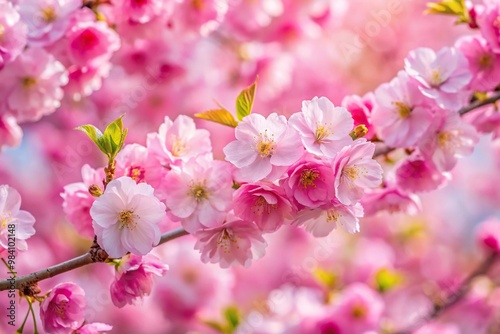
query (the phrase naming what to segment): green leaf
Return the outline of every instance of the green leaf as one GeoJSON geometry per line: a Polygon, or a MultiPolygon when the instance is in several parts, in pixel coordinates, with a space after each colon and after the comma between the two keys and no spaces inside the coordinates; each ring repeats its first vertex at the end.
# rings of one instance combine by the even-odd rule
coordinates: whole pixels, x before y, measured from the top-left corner
{"type": "Polygon", "coordinates": [[[223,326],[223,325],[215,321],[209,320],[205,320],[204,323],[216,331],[221,333],[225,333],[226,331],[223,326]]]}
{"type": "Polygon", "coordinates": [[[257,79],[253,84],[241,91],[236,100],[236,113],[237,119],[241,121],[245,116],[250,115],[253,106],[256,88],[257,84],[257,79]]]}
{"type": "Polygon", "coordinates": [[[324,270],[320,268],[315,268],[312,273],[314,278],[319,282],[331,289],[333,289],[337,284],[338,278],[334,273],[327,271],[324,270]]]}
{"type": "Polygon", "coordinates": [[[195,114],[194,116],[198,118],[207,120],[235,128],[238,124],[234,117],[228,110],[224,109],[213,109],[215,110],[210,110],[200,113],[195,114]]]}
{"type": "Polygon", "coordinates": [[[427,10],[424,12],[427,14],[437,14],[457,16],[458,18],[456,23],[468,23],[470,20],[468,9],[466,8],[464,0],[442,0],[444,1],[427,3],[427,10]]]}
{"type": "Polygon", "coordinates": [[[376,273],[375,278],[376,283],[377,287],[380,292],[385,292],[389,290],[401,282],[402,278],[400,274],[393,270],[390,270],[386,268],[382,268],[376,273]]]}
{"type": "Polygon", "coordinates": [[[226,308],[224,312],[224,315],[228,323],[229,327],[231,331],[237,328],[240,322],[240,317],[239,312],[237,308],[233,306],[229,306],[231,307],[226,308]]]}
{"type": "Polygon", "coordinates": [[[122,115],[117,119],[110,123],[106,128],[103,133],[93,125],[85,125],[77,127],[76,129],[85,132],[90,139],[95,143],[102,152],[108,156],[109,160],[113,160],[122,148],[127,134],[129,129],[123,129],[122,115]]]}

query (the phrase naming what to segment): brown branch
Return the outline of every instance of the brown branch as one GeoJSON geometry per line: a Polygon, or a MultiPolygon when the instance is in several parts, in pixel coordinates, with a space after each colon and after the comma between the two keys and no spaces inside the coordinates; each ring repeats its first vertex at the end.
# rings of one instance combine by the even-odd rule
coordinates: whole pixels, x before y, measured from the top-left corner
{"type": "MultiPolygon", "coordinates": [[[[21,290],[33,284],[43,280],[72,270],[92,263],[99,262],[92,258],[90,252],[69,260],[68,260],[47,268],[22,276],[15,278],[14,283],[15,289],[21,290]]],[[[178,228],[162,235],[158,245],[188,234],[184,229],[178,228]]],[[[0,291],[3,291],[11,289],[12,280],[6,280],[0,280],[0,291]]]]}
{"type": "Polygon", "coordinates": [[[473,280],[478,277],[487,273],[496,261],[498,258],[498,253],[492,253],[470,274],[465,279],[460,285],[457,290],[449,295],[443,303],[435,304],[431,312],[427,315],[404,330],[398,331],[394,334],[409,334],[415,331],[421,327],[426,323],[438,317],[440,314],[449,309],[460,301],[467,293],[473,280]]]}

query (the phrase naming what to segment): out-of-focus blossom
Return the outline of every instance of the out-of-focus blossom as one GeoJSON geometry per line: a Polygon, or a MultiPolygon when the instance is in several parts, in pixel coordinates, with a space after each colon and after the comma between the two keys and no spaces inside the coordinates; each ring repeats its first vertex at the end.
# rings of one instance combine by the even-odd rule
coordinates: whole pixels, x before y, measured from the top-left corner
{"type": "Polygon", "coordinates": [[[342,101],[341,105],[348,110],[351,114],[353,118],[354,122],[354,127],[360,125],[364,125],[368,129],[367,134],[363,137],[369,140],[373,139],[375,132],[372,122],[372,112],[374,107],[376,103],[374,94],[370,92],[361,97],[357,95],[353,95],[345,96],[342,101]]]}
{"type": "Polygon", "coordinates": [[[469,84],[468,88],[475,91],[488,91],[492,90],[499,85],[500,79],[500,56],[492,50],[485,39],[480,36],[465,36],[458,40],[456,44],[457,48],[468,60],[468,67],[472,74],[472,79],[469,84]]]}
{"type": "Polygon", "coordinates": [[[27,40],[27,26],[20,20],[20,16],[11,3],[2,1],[0,3],[0,11],[2,15],[0,18],[0,71],[8,63],[16,59],[18,55],[22,52],[27,40]]]}
{"type": "Polygon", "coordinates": [[[26,240],[35,234],[35,230],[33,226],[35,219],[30,213],[24,210],[20,210],[21,202],[21,196],[15,189],[7,185],[0,185],[0,247],[6,249],[12,247],[12,243],[9,243],[9,239],[15,238],[15,248],[18,250],[24,251],[28,249],[26,240]]]}
{"type": "Polygon", "coordinates": [[[403,192],[394,186],[386,186],[385,188],[375,189],[367,192],[360,202],[363,206],[365,215],[368,216],[373,215],[381,211],[387,211],[391,213],[400,212],[410,214],[417,214],[421,209],[421,204],[420,200],[416,195],[403,192]]]}
{"type": "Polygon", "coordinates": [[[165,205],[154,196],[152,187],[144,183],[137,184],[132,178],[124,176],[113,180],[108,184],[104,193],[94,201],[90,210],[90,214],[93,220],[93,226],[98,242],[111,257],[118,258],[129,252],[142,255],[146,254],[160,241],[160,231],[158,225],[166,216],[165,205]]]}
{"type": "Polygon", "coordinates": [[[384,303],[381,297],[373,290],[364,284],[358,283],[353,283],[343,290],[332,316],[334,319],[338,319],[338,324],[342,332],[357,333],[367,333],[371,331],[378,331],[384,308],[384,303]]]}
{"type": "Polygon", "coordinates": [[[320,205],[329,204],[331,200],[335,195],[334,187],[335,179],[335,175],[332,167],[329,163],[315,158],[311,155],[306,155],[289,168],[284,178],[280,179],[280,184],[284,189],[288,197],[293,200],[294,204],[300,209],[304,207],[312,208],[322,206],[320,205]]]}
{"type": "Polygon", "coordinates": [[[500,28],[498,24],[498,18],[500,15],[500,4],[495,1],[485,1],[484,4],[485,5],[484,9],[479,12],[476,19],[480,30],[482,35],[486,40],[492,50],[496,53],[500,53],[500,28]]]}
{"type": "Polygon", "coordinates": [[[255,184],[244,184],[235,192],[233,201],[234,205],[234,213],[243,220],[255,222],[262,232],[273,232],[280,228],[286,220],[292,219],[292,207],[282,188],[270,183],[259,182],[255,184]]]}
{"type": "Polygon", "coordinates": [[[71,17],[82,4],[81,0],[21,0],[19,6],[20,13],[23,21],[28,25],[28,40],[30,45],[40,47],[47,46],[59,40],[65,33],[70,24],[71,17]]]}
{"type": "Polygon", "coordinates": [[[423,139],[418,145],[424,157],[432,160],[437,167],[442,171],[450,171],[455,165],[458,158],[466,156],[472,153],[476,144],[478,143],[479,137],[474,127],[462,120],[457,112],[448,112],[446,115],[441,117],[439,121],[435,122],[423,139]]]}
{"type": "Polygon", "coordinates": [[[140,256],[132,254],[128,254],[123,257],[117,266],[115,279],[110,287],[112,301],[115,306],[122,307],[127,304],[131,304],[138,298],[150,295],[153,285],[155,276],[159,277],[164,276],[169,267],[163,264],[159,258],[151,254],[140,256]]]}
{"type": "Polygon", "coordinates": [[[218,263],[223,269],[238,264],[247,267],[255,260],[261,258],[265,253],[266,243],[259,228],[252,222],[234,218],[230,212],[224,223],[217,227],[199,230],[194,234],[197,239],[195,247],[201,254],[201,260],[205,263],[209,262],[214,263],[218,263]]]}
{"type": "Polygon", "coordinates": [[[273,180],[280,177],[284,171],[284,167],[289,166],[295,162],[302,156],[303,152],[298,134],[288,125],[285,117],[273,113],[266,118],[259,114],[252,114],[247,116],[240,122],[236,128],[235,133],[236,140],[228,144],[224,149],[226,160],[230,162],[239,168],[238,178],[242,181],[254,182],[266,178],[273,180]]]}
{"type": "Polygon", "coordinates": [[[40,307],[40,316],[44,330],[48,333],[62,334],[66,334],[78,329],[84,321],[86,304],[85,293],[82,288],[74,283],[62,283],[55,286],[50,292],[46,299],[43,300],[40,307]]]}
{"type": "Polygon", "coordinates": [[[67,42],[67,52],[72,64],[82,67],[91,67],[96,68],[106,64],[110,59],[114,52],[118,50],[120,46],[120,39],[116,32],[109,27],[106,22],[96,20],[95,14],[89,8],[83,8],[74,16],[72,25],[66,34],[67,42]]]}
{"type": "Polygon", "coordinates": [[[72,183],[64,186],[64,190],[61,194],[63,201],[62,207],[70,223],[72,223],[80,235],[92,239],[94,236],[94,230],[92,226],[92,218],[90,215],[90,209],[96,198],[90,194],[89,187],[94,184],[94,185],[101,186],[104,179],[104,173],[102,169],[96,171],[87,164],[82,167],[81,173],[82,177],[82,182],[72,183]]]}
{"type": "Polygon", "coordinates": [[[229,0],[195,0],[193,1],[188,1],[178,2],[174,9],[171,19],[174,30],[184,31],[192,31],[199,33],[203,36],[206,36],[217,28],[223,21],[229,6],[229,0]]]}
{"type": "Polygon", "coordinates": [[[147,154],[148,156],[147,148],[141,145],[135,143],[131,144],[125,145],[119,153],[116,158],[116,168],[115,175],[123,176],[127,176],[133,179],[138,183],[143,182],[149,183],[147,181],[146,174],[147,154]]]}
{"type": "Polygon", "coordinates": [[[61,87],[65,85],[68,81],[67,71],[61,63],[55,60],[53,56],[42,49],[31,47],[25,51],[13,62],[7,67],[0,71],[0,94],[2,107],[10,111],[16,118],[18,122],[31,121],[38,121],[43,115],[47,115],[53,112],[60,106],[60,102],[63,97],[63,91],[61,87]]]}
{"type": "Polygon", "coordinates": [[[319,208],[309,209],[307,208],[299,211],[294,221],[296,225],[304,225],[306,230],[316,237],[324,237],[330,234],[330,232],[337,228],[338,225],[348,232],[351,233],[359,232],[359,218],[363,216],[363,207],[358,203],[351,205],[345,205],[334,200],[330,205],[325,205],[319,208]]]}
{"type": "Polygon", "coordinates": [[[165,199],[166,204],[172,214],[181,219],[183,226],[188,232],[192,233],[204,227],[213,227],[219,224],[232,204],[231,200],[233,191],[232,186],[232,169],[229,163],[222,161],[218,161],[205,157],[198,157],[187,162],[180,168],[175,167],[166,175],[157,191],[161,197],[165,199]]]}
{"type": "Polygon", "coordinates": [[[22,129],[19,126],[16,121],[15,117],[8,113],[0,116],[0,153],[5,146],[11,147],[15,147],[19,145],[21,141],[23,133],[22,129]]]}
{"type": "Polygon", "coordinates": [[[343,107],[336,107],[325,97],[314,97],[311,101],[302,101],[302,112],[296,113],[290,117],[289,124],[295,128],[299,133],[303,144],[307,151],[319,156],[324,156],[332,158],[342,147],[352,143],[352,139],[349,134],[353,128],[354,121],[350,113],[343,107]]]}
{"type": "Polygon", "coordinates": [[[411,51],[405,61],[405,69],[408,74],[419,82],[419,88],[423,95],[432,99],[436,100],[439,106],[445,109],[457,110],[465,101],[466,94],[461,94],[469,83],[472,78],[472,74],[468,67],[468,62],[466,57],[454,48],[445,47],[436,53],[432,49],[426,48],[418,48],[411,51]]]}
{"type": "Polygon", "coordinates": [[[500,253],[500,220],[494,218],[490,218],[481,223],[478,227],[476,233],[476,238],[478,242],[482,247],[487,249],[496,253],[500,253]]]}
{"type": "Polygon", "coordinates": [[[446,172],[442,172],[437,169],[432,160],[426,159],[420,154],[415,153],[401,162],[397,168],[396,173],[396,183],[399,188],[407,192],[424,192],[437,189],[445,185],[447,181],[451,179],[451,175],[446,172]]]}
{"type": "Polygon", "coordinates": [[[332,164],[336,176],[335,183],[335,192],[338,199],[341,203],[348,205],[353,205],[362,197],[366,188],[374,188],[380,185],[382,181],[382,168],[377,161],[372,159],[375,148],[374,144],[363,139],[358,139],[350,146],[344,147],[337,155],[333,161],[332,164]]]}
{"type": "Polygon", "coordinates": [[[107,324],[101,323],[89,323],[91,324],[86,324],[75,331],[71,333],[74,334],[98,334],[107,332],[112,330],[113,326],[107,324]]]}
{"type": "Polygon", "coordinates": [[[426,102],[426,98],[421,93],[418,89],[417,83],[403,71],[400,71],[397,76],[389,83],[383,84],[375,90],[375,95],[376,103],[373,109],[372,115],[372,119],[377,135],[388,145],[392,147],[407,147],[415,145],[422,137],[425,132],[429,127],[433,119],[430,103],[426,102]]]}
{"type": "Polygon", "coordinates": [[[169,4],[161,0],[150,0],[146,1],[130,0],[118,0],[113,3],[113,10],[115,10],[117,15],[118,15],[124,20],[129,20],[130,22],[143,24],[148,22],[160,15],[165,13],[170,14],[172,10],[173,4],[169,4]]]}

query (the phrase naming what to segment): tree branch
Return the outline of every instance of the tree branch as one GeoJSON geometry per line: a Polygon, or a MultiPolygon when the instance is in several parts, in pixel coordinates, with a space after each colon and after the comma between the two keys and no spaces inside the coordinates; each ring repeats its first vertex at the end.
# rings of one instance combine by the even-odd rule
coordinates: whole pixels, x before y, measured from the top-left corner
{"type": "Polygon", "coordinates": [[[442,313],[458,303],[467,293],[473,280],[479,276],[486,274],[498,258],[498,253],[492,253],[468,276],[465,279],[460,285],[455,292],[449,295],[443,303],[435,304],[432,311],[427,315],[404,330],[398,331],[394,334],[410,334],[412,333],[421,327],[426,323],[438,317],[442,313]]]}
{"type": "MultiPolygon", "coordinates": [[[[95,263],[90,254],[90,252],[60,263],[42,270],[18,277],[14,281],[10,280],[0,280],[0,291],[3,291],[11,289],[13,284],[15,288],[21,291],[25,288],[33,284],[48,278],[50,278],[58,275],[89,264],[95,263]]],[[[169,241],[188,234],[184,229],[178,228],[162,235],[158,246],[169,241]]]]}

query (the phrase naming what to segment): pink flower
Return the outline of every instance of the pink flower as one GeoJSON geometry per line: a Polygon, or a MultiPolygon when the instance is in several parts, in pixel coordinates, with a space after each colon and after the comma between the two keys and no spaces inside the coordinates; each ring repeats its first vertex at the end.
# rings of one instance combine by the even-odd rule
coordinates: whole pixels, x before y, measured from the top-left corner
{"type": "Polygon", "coordinates": [[[90,185],[95,184],[102,187],[102,181],[104,178],[104,174],[103,169],[95,170],[86,164],[82,167],[81,172],[83,182],[79,182],[66,185],[61,195],[63,199],[63,210],[67,217],[69,222],[73,224],[79,234],[84,237],[92,239],[95,233],[92,224],[92,218],[90,215],[90,209],[96,198],[89,193],[89,189],[90,185]]]}
{"type": "Polygon", "coordinates": [[[128,20],[131,22],[144,24],[150,21],[154,18],[166,11],[170,12],[169,4],[161,0],[119,0],[113,3],[113,9],[117,10],[123,19],[128,20]]]}
{"type": "Polygon", "coordinates": [[[321,156],[333,157],[343,146],[351,144],[352,140],[349,134],[353,128],[354,121],[350,113],[343,107],[336,107],[325,97],[314,97],[311,101],[302,101],[302,112],[293,114],[290,118],[289,124],[299,132],[303,144],[307,151],[316,155],[321,156]]]}
{"type": "Polygon", "coordinates": [[[400,163],[396,170],[396,182],[398,187],[402,190],[409,192],[424,192],[437,189],[445,185],[447,181],[451,179],[451,175],[448,173],[439,171],[431,160],[424,158],[420,153],[415,153],[400,163]]]}
{"type": "Polygon", "coordinates": [[[214,263],[218,263],[223,269],[238,264],[249,267],[252,261],[260,258],[264,255],[267,244],[262,236],[262,233],[254,223],[238,219],[229,214],[226,220],[221,226],[196,231],[195,236],[197,240],[195,247],[201,254],[201,260],[205,263],[209,262],[214,263]]]}
{"type": "Polygon", "coordinates": [[[332,166],[335,172],[336,177],[335,182],[335,194],[340,202],[347,205],[353,205],[363,196],[365,188],[373,188],[379,186],[382,181],[382,168],[377,161],[372,159],[375,148],[374,144],[363,139],[358,139],[350,146],[345,147],[340,151],[332,162],[332,166]]]}
{"type": "Polygon", "coordinates": [[[101,323],[92,323],[90,324],[86,324],[75,331],[71,333],[74,334],[98,334],[106,332],[112,330],[113,326],[107,324],[101,323]]]}
{"type": "Polygon", "coordinates": [[[68,76],[69,80],[68,84],[64,87],[65,95],[76,101],[81,101],[83,97],[89,96],[94,92],[100,89],[102,85],[102,79],[108,76],[111,69],[111,63],[106,63],[97,67],[85,66],[81,67],[73,65],[68,68],[69,74],[68,76]]]}
{"type": "Polygon", "coordinates": [[[500,138],[500,112],[497,111],[496,106],[488,105],[483,107],[475,109],[474,112],[468,113],[462,117],[466,122],[474,126],[477,131],[481,133],[493,133],[493,139],[500,138]]]}
{"type": "Polygon", "coordinates": [[[8,63],[16,59],[18,55],[22,52],[27,40],[27,26],[20,20],[20,16],[13,6],[10,2],[0,2],[0,11],[2,15],[0,18],[0,71],[8,63]]]}
{"type": "Polygon", "coordinates": [[[159,258],[151,254],[140,256],[132,254],[128,254],[122,258],[116,268],[117,272],[114,280],[110,287],[112,301],[114,305],[121,308],[127,304],[132,304],[138,298],[150,295],[153,285],[155,276],[164,276],[169,267],[163,264],[159,258]]]}
{"type": "Polygon", "coordinates": [[[312,155],[307,155],[290,167],[287,172],[285,177],[280,180],[280,184],[284,189],[288,197],[293,200],[295,205],[300,209],[304,207],[313,208],[318,207],[325,204],[329,204],[331,200],[335,195],[334,189],[335,175],[330,164],[319,159],[315,159],[312,155]]]}
{"type": "Polygon", "coordinates": [[[44,330],[48,333],[61,334],[66,334],[78,329],[84,321],[86,303],[85,294],[82,288],[73,283],[62,283],[55,286],[50,292],[46,299],[43,300],[40,307],[40,316],[44,330]]]}
{"type": "Polygon", "coordinates": [[[493,218],[489,218],[483,222],[477,227],[476,232],[476,239],[479,245],[483,248],[496,253],[500,253],[500,220],[493,218]]]}
{"type": "Polygon", "coordinates": [[[137,184],[131,177],[120,177],[110,182],[102,195],[96,199],[90,210],[90,214],[93,220],[93,225],[98,242],[111,257],[118,258],[128,253],[145,255],[160,241],[160,231],[157,225],[166,217],[165,206],[154,196],[152,187],[144,183],[137,184]]]}
{"type": "Polygon", "coordinates": [[[500,81],[500,56],[494,52],[488,44],[486,40],[479,36],[465,36],[458,40],[456,44],[459,51],[467,58],[469,66],[468,66],[473,76],[468,88],[475,91],[489,91],[494,89],[500,81]]]}
{"type": "Polygon", "coordinates": [[[9,249],[9,236],[15,236],[15,247],[17,250],[24,251],[28,249],[26,240],[35,234],[35,230],[33,226],[35,219],[30,213],[24,210],[20,210],[21,202],[21,196],[15,189],[7,185],[0,185],[0,248],[9,249]]]}
{"type": "Polygon", "coordinates": [[[417,80],[420,84],[419,88],[423,95],[435,100],[441,108],[455,110],[462,106],[467,98],[466,94],[461,94],[465,89],[472,78],[467,59],[458,51],[454,48],[445,47],[436,53],[431,49],[427,48],[418,48],[411,51],[405,61],[405,70],[409,75],[417,80]]]}
{"type": "Polygon", "coordinates": [[[118,50],[120,46],[120,40],[118,35],[115,31],[108,27],[107,23],[103,21],[96,21],[95,15],[89,8],[82,8],[75,16],[71,27],[66,34],[68,55],[72,63],[81,67],[98,67],[107,63],[110,59],[114,52],[118,50]]]}
{"type": "Polygon", "coordinates": [[[17,123],[15,117],[8,113],[0,116],[0,153],[5,146],[11,147],[15,147],[19,145],[21,141],[23,134],[22,130],[17,123]]]}
{"type": "Polygon", "coordinates": [[[81,0],[23,0],[19,8],[22,19],[28,26],[28,39],[30,45],[40,47],[47,46],[59,40],[65,33],[70,23],[71,14],[80,8],[82,4],[81,0]]]}
{"type": "Polygon", "coordinates": [[[499,21],[498,19],[500,15],[500,5],[495,1],[485,1],[485,9],[479,12],[476,19],[480,30],[483,37],[485,38],[493,52],[500,53],[500,28],[498,23],[499,21]]]}
{"type": "Polygon", "coordinates": [[[388,145],[392,147],[409,147],[415,145],[422,137],[425,132],[429,127],[433,119],[432,113],[430,111],[430,105],[422,95],[418,89],[417,83],[404,72],[400,71],[397,77],[393,79],[390,83],[383,84],[376,89],[375,96],[377,103],[374,107],[372,114],[372,120],[378,136],[388,145]]]}
{"type": "Polygon", "coordinates": [[[224,149],[226,160],[235,165],[240,170],[238,176],[241,181],[254,182],[267,178],[271,180],[279,178],[284,171],[284,167],[289,166],[299,159],[303,153],[299,137],[295,131],[288,126],[285,117],[273,113],[266,118],[259,114],[252,114],[245,117],[238,125],[235,130],[235,134],[236,140],[228,144],[224,149]]]}
{"type": "Polygon", "coordinates": [[[342,106],[348,110],[351,114],[353,118],[354,122],[354,127],[360,125],[364,125],[368,128],[368,133],[363,137],[369,140],[373,139],[375,132],[374,128],[372,124],[372,111],[375,105],[375,96],[371,93],[367,93],[362,97],[355,95],[345,96],[341,103],[342,106]]]}
{"type": "Polygon", "coordinates": [[[275,231],[283,225],[284,221],[291,218],[292,210],[291,204],[280,187],[270,183],[260,182],[256,184],[244,184],[235,192],[233,201],[234,205],[234,213],[243,220],[255,222],[262,232],[266,233],[275,231]]]}
{"type": "Polygon", "coordinates": [[[332,316],[333,319],[338,319],[338,324],[342,333],[367,333],[370,331],[378,331],[384,308],[384,302],[381,296],[364,284],[360,283],[353,283],[341,292],[340,299],[332,316]]]}
{"type": "Polygon", "coordinates": [[[178,29],[182,31],[192,31],[199,32],[202,36],[206,36],[217,28],[224,21],[224,17],[228,9],[228,0],[203,0],[201,1],[185,1],[177,3],[171,18],[174,29],[178,29]]]}
{"type": "Polygon", "coordinates": [[[172,214],[181,219],[183,226],[188,232],[192,233],[201,228],[206,227],[212,227],[218,224],[225,216],[232,203],[232,170],[231,165],[223,161],[215,161],[205,157],[199,157],[193,159],[186,163],[180,168],[176,167],[171,170],[163,180],[157,191],[165,200],[167,206],[172,214]]]}
{"type": "Polygon", "coordinates": [[[472,153],[479,139],[478,135],[474,127],[462,120],[457,112],[449,112],[432,126],[421,142],[419,147],[424,157],[432,160],[441,171],[450,171],[455,165],[458,158],[463,157],[472,153]]]}
{"type": "Polygon", "coordinates": [[[7,67],[0,71],[0,96],[5,104],[5,108],[10,111],[16,118],[18,122],[31,121],[38,121],[43,115],[47,115],[53,112],[60,106],[60,102],[63,97],[63,90],[60,88],[67,83],[68,79],[66,71],[64,67],[60,62],[56,61],[52,55],[41,49],[31,47],[24,52],[13,62],[7,67]]]}
{"type": "Polygon", "coordinates": [[[358,203],[348,206],[335,200],[329,205],[324,205],[323,207],[311,209],[304,209],[298,213],[294,222],[295,224],[304,226],[306,230],[316,237],[324,237],[330,234],[339,225],[346,231],[349,233],[354,233],[359,232],[359,218],[363,216],[363,207],[358,203]]]}
{"type": "Polygon", "coordinates": [[[402,212],[410,215],[414,215],[421,211],[421,203],[419,198],[413,194],[408,194],[403,192],[394,186],[386,186],[388,187],[372,190],[366,194],[361,201],[364,211],[365,216],[368,216],[376,214],[381,211],[388,211],[389,213],[402,212]]]}
{"type": "Polygon", "coordinates": [[[146,171],[147,157],[148,153],[146,147],[134,143],[134,144],[126,144],[116,157],[116,170],[115,174],[122,176],[127,176],[133,179],[138,183],[143,182],[147,182],[146,175],[146,171]]]}
{"type": "Polygon", "coordinates": [[[157,175],[166,174],[166,169],[170,168],[170,164],[178,162],[185,162],[195,157],[202,155],[211,154],[212,150],[210,139],[210,133],[204,129],[197,129],[195,123],[192,118],[184,115],[179,115],[173,122],[169,117],[165,117],[165,121],[159,128],[158,133],[148,133],[147,140],[148,155],[151,160],[151,167],[157,175]]]}

